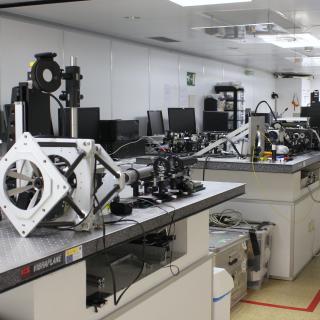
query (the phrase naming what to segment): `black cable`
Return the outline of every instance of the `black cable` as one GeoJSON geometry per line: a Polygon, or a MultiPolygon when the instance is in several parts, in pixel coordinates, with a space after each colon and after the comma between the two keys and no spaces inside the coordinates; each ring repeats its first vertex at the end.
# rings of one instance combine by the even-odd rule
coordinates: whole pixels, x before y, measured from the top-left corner
{"type": "Polygon", "coordinates": [[[62,136],[65,137],[66,135],[66,116],[65,109],[63,105],[59,99],[54,95],[50,93],[45,92],[41,92],[48,95],[54,99],[58,104],[61,110],[62,115],[62,136]]]}
{"type": "MultiPolygon", "coordinates": [[[[168,266],[164,266],[163,268],[170,268],[170,271],[173,276],[178,276],[180,273],[180,269],[177,265],[173,264],[172,265],[173,257],[173,247],[171,248],[169,264],[168,266]],[[174,267],[176,270],[176,272],[173,271],[174,267]]],[[[173,236],[175,237],[176,230],[176,226],[174,221],[176,210],[173,206],[167,205],[168,206],[174,209],[174,210],[171,216],[171,220],[167,234],[168,238],[171,234],[171,229],[173,225],[173,236]]]]}
{"type": "Polygon", "coordinates": [[[264,103],[267,105],[270,110],[270,112],[271,112],[273,116],[275,121],[277,121],[277,118],[274,113],[271,107],[267,101],[263,100],[261,101],[260,101],[256,107],[255,112],[256,114],[257,112],[257,111],[261,104],[262,105],[264,103]]]}
{"type": "MultiPolygon", "coordinates": [[[[113,269],[111,265],[111,262],[107,254],[106,249],[106,224],[115,224],[122,221],[123,218],[114,221],[106,222],[103,221],[102,231],[103,229],[103,247],[105,256],[107,261],[107,265],[110,271],[112,282],[114,302],[116,302],[116,280],[115,275],[113,269]]],[[[94,197],[97,204],[102,215],[103,212],[99,201],[96,195],[96,193],[94,197]]],[[[97,240],[96,248],[96,252],[98,252],[98,242],[97,240]]],[[[103,220],[103,215],[102,218],[103,220]]]]}
{"type": "MultiPolygon", "coordinates": [[[[113,292],[114,305],[117,306],[124,295],[129,289],[140,277],[144,269],[145,263],[145,244],[146,234],[142,224],[135,220],[131,219],[125,219],[123,217],[119,219],[114,221],[109,221],[107,222],[103,221],[102,232],[103,230],[103,247],[105,255],[107,261],[107,265],[110,271],[112,280],[113,292]],[[121,222],[134,222],[139,225],[141,229],[143,234],[142,259],[141,258],[142,263],[142,267],[137,276],[123,291],[117,299],[117,287],[115,275],[114,271],[112,267],[111,262],[106,251],[106,225],[116,224],[121,222]]],[[[98,206],[98,208],[101,214],[103,220],[103,210],[99,201],[96,194],[97,190],[96,189],[96,174],[97,160],[95,160],[94,183],[94,198],[98,206]]],[[[97,246],[96,251],[98,251],[98,241],[97,246]]]]}
{"type": "MultiPolygon", "coordinates": [[[[167,266],[162,267],[165,268],[170,268],[170,271],[173,277],[178,276],[180,273],[180,269],[178,265],[172,264],[173,258],[173,248],[171,248],[170,257],[169,265],[167,266]],[[173,271],[173,269],[176,269],[176,272],[173,271]]],[[[168,232],[168,237],[171,233],[171,227],[173,224],[173,235],[175,235],[175,223],[171,223],[168,232]]]]}
{"type": "MultiPolygon", "coordinates": [[[[125,293],[129,290],[129,289],[140,277],[144,269],[145,263],[145,244],[146,234],[144,229],[141,223],[135,220],[131,219],[125,219],[125,217],[123,217],[117,220],[113,221],[111,221],[103,222],[103,244],[105,256],[107,261],[107,265],[109,269],[111,275],[112,281],[113,293],[114,305],[117,306],[125,293]],[[137,276],[124,290],[117,299],[117,287],[115,274],[111,264],[111,262],[106,251],[106,231],[105,226],[108,225],[113,225],[121,222],[134,222],[140,226],[142,230],[143,236],[143,244],[142,251],[143,249],[142,257],[141,262],[142,260],[142,266],[137,276]]],[[[103,212],[100,203],[95,194],[95,200],[101,213],[103,212]]],[[[98,250],[98,246],[96,249],[98,250]]]]}
{"type": "MultiPolygon", "coordinates": [[[[140,260],[142,261],[142,265],[140,270],[138,274],[134,279],[122,292],[117,299],[117,293],[115,275],[111,264],[109,260],[108,262],[108,266],[111,273],[113,286],[113,290],[114,294],[113,293],[114,301],[114,305],[117,306],[120,302],[122,298],[124,295],[134,283],[136,283],[142,274],[144,269],[145,263],[145,251],[146,233],[142,224],[139,222],[133,219],[122,219],[121,218],[121,222],[132,222],[138,225],[141,229],[143,234],[142,251],[142,257],[140,260]]],[[[115,222],[117,223],[120,222],[120,221],[115,222]]]]}
{"type": "Polygon", "coordinates": [[[94,206],[92,206],[88,214],[80,221],[76,224],[71,226],[66,227],[60,226],[49,226],[51,225],[42,226],[40,225],[41,228],[51,229],[55,229],[61,231],[76,231],[75,228],[79,226],[84,222],[86,221],[89,216],[90,216],[92,211],[94,208],[94,206]]]}
{"type": "MultiPolygon", "coordinates": [[[[124,295],[129,289],[140,277],[144,269],[145,263],[145,248],[146,234],[144,229],[141,223],[135,220],[131,219],[127,219],[123,217],[117,220],[113,221],[111,221],[103,222],[103,244],[105,255],[107,261],[107,265],[111,274],[113,290],[113,293],[114,305],[117,306],[121,300],[124,295]],[[141,229],[143,234],[142,255],[142,266],[138,274],[134,279],[124,290],[120,295],[117,299],[117,287],[115,274],[111,264],[111,262],[106,251],[106,231],[105,226],[108,225],[113,225],[121,222],[133,222],[139,225],[141,229]]],[[[95,193],[94,197],[102,216],[103,211],[97,197],[95,193]]]]}
{"type": "MultiPolygon", "coordinates": [[[[173,258],[173,248],[171,248],[169,264],[168,266],[164,266],[163,268],[170,268],[171,274],[174,276],[178,276],[180,273],[180,268],[176,265],[172,264],[173,258]],[[173,270],[174,267],[177,271],[175,273],[173,270]]],[[[167,232],[167,236],[169,237],[171,233],[172,225],[174,229],[173,234],[175,237],[175,224],[174,220],[176,211],[175,212],[176,208],[166,203],[162,204],[175,210],[171,213],[171,221],[167,232]]],[[[168,214],[169,214],[169,212],[163,208],[159,206],[154,206],[154,204],[152,201],[145,199],[142,198],[141,200],[151,204],[153,204],[153,207],[156,207],[162,210],[168,214]]]]}

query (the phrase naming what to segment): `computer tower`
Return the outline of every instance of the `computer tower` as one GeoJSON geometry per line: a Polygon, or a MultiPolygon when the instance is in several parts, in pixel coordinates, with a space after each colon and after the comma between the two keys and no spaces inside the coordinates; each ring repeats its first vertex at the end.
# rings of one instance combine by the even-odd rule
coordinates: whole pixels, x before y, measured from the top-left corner
{"type": "Polygon", "coordinates": [[[319,103],[319,92],[320,91],[316,90],[312,92],[311,93],[311,106],[312,106],[319,103]]]}
{"type": "Polygon", "coordinates": [[[320,103],[316,103],[318,104],[314,104],[310,109],[310,125],[313,129],[314,128],[320,129],[320,103]]]}

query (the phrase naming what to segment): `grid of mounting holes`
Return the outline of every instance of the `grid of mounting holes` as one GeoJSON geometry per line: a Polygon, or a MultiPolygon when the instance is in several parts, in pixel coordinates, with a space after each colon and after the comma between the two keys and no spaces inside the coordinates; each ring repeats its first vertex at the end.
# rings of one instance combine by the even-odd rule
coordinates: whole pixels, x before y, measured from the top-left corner
{"type": "MultiPolygon", "coordinates": [[[[73,232],[59,232],[55,230],[43,229],[38,229],[34,231],[26,238],[21,237],[15,229],[13,225],[7,220],[1,221],[0,236],[0,254],[1,258],[0,269],[0,274],[21,266],[25,265],[63,251],[69,248],[79,245],[80,241],[74,236],[73,232]]],[[[85,233],[78,236],[82,236],[86,239],[85,233]]]]}

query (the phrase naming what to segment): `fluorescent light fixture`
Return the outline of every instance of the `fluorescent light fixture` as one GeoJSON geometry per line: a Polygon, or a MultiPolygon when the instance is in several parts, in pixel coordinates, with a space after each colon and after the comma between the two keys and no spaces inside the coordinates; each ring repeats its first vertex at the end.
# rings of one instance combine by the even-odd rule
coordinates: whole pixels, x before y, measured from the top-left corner
{"type": "Polygon", "coordinates": [[[268,23],[260,23],[248,24],[230,25],[211,26],[207,27],[193,27],[190,29],[194,30],[209,29],[227,28],[242,27],[258,27],[262,25],[274,25],[274,23],[270,23],[272,22],[268,23]]]}
{"type": "Polygon", "coordinates": [[[313,57],[289,57],[285,59],[292,61],[291,62],[298,64],[304,67],[319,67],[320,65],[320,56],[317,56],[313,57]]]}
{"type": "Polygon", "coordinates": [[[237,3],[246,2],[250,2],[253,0],[169,0],[172,2],[184,7],[191,6],[195,6],[214,5],[220,4],[237,3]]]}
{"type": "Polygon", "coordinates": [[[320,46],[320,40],[312,35],[307,33],[303,34],[293,34],[271,35],[259,35],[258,37],[264,41],[282,48],[294,48],[315,47],[319,48],[320,46]]]}
{"type": "Polygon", "coordinates": [[[307,58],[303,58],[301,64],[305,67],[309,67],[320,66],[320,57],[305,57],[307,58]]]}
{"type": "Polygon", "coordinates": [[[282,18],[287,19],[288,19],[286,15],[282,12],[278,10],[276,10],[274,11],[282,17],[282,18]]]}

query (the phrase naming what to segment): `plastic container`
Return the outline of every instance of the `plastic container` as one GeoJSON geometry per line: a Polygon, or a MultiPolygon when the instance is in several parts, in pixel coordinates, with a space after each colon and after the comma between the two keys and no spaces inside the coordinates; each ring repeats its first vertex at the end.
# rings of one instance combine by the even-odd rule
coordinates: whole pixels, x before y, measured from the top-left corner
{"type": "MultiPolygon", "coordinates": [[[[245,224],[242,224],[234,228],[228,228],[228,232],[241,233],[249,235],[249,230],[252,228],[256,230],[255,232],[260,251],[260,255],[255,255],[250,240],[248,242],[248,288],[255,289],[260,289],[264,281],[269,278],[269,267],[272,251],[271,253],[272,239],[272,233],[275,225],[265,223],[263,224],[254,222],[250,222],[249,225],[245,224]]],[[[211,230],[226,230],[222,228],[217,228],[215,227],[211,230]]]]}
{"type": "Polygon", "coordinates": [[[238,232],[220,231],[212,230],[210,227],[209,238],[209,250],[213,253],[214,265],[216,267],[225,269],[233,279],[234,285],[231,295],[231,307],[234,307],[247,293],[247,246],[248,236],[244,233],[238,232]]]}
{"type": "Polygon", "coordinates": [[[225,269],[219,268],[213,268],[213,297],[212,316],[212,320],[230,320],[231,298],[231,292],[234,286],[233,279],[225,269]]]}
{"type": "Polygon", "coordinates": [[[271,256],[272,237],[273,225],[268,225],[270,226],[266,226],[261,230],[256,231],[257,240],[259,244],[260,250],[260,255],[255,256],[249,246],[248,257],[248,287],[252,289],[260,289],[264,281],[269,278],[269,273],[270,269],[269,267],[271,256]]]}

